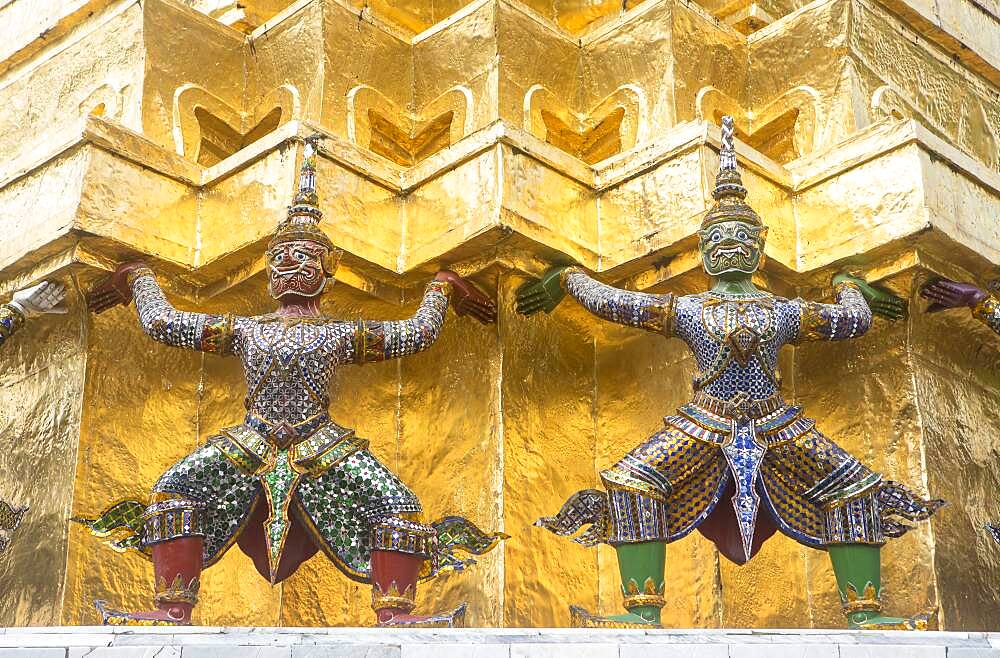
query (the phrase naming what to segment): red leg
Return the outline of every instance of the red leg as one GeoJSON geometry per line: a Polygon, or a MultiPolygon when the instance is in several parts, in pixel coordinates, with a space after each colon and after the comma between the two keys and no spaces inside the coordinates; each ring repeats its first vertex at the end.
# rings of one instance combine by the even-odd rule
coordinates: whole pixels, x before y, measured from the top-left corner
{"type": "Polygon", "coordinates": [[[422,619],[409,614],[414,609],[417,578],[424,561],[422,556],[392,551],[374,550],[371,555],[371,562],[373,590],[373,607],[376,613],[378,623],[383,624],[395,621],[414,621],[422,619]]]}
{"type": "Polygon", "coordinates": [[[172,499],[151,504],[144,515],[144,533],[152,554],[155,590],[154,603],[157,609],[135,613],[106,609],[103,602],[96,602],[106,625],[183,625],[190,624],[192,610],[197,601],[203,562],[203,549],[204,539],[201,533],[201,514],[205,504],[181,499],[172,499]]]}
{"type": "Polygon", "coordinates": [[[373,587],[373,605],[379,626],[440,627],[464,626],[464,604],[449,612],[431,616],[418,616],[410,614],[413,608],[418,577],[426,560],[433,560],[437,550],[437,532],[433,527],[403,519],[390,517],[379,522],[372,530],[371,575],[373,587]]]}
{"type": "Polygon", "coordinates": [[[200,586],[200,575],[202,567],[203,538],[199,536],[177,538],[152,546],[156,593],[154,601],[158,609],[170,619],[190,624],[191,612],[197,600],[197,596],[200,586]]]}
{"type": "Polygon", "coordinates": [[[104,601],[96,602],[105,624],[112,625],[190,625],[192,610],[197,601],[202,563],[203,538],[199,536],[188,536],[161,542],[151,546],[154,568],[154,577],[156,592],[154,599],[155,609],[137,612],[128,612],[104,608],[104,601]]]}

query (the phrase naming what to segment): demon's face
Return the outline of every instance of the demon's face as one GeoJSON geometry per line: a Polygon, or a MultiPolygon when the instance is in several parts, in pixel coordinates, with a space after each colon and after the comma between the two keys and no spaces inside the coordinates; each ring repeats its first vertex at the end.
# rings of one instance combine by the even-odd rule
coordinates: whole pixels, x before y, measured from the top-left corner
{"type": "Polygon", "coordinates": [[[328,270],[327,263],[331,254],[329,249],[324,245],[310,240],[290,240],[272,246],[267,253],[270,293],[276,300],[288,294],[306,297],[313,297],[322,293],[333,272],[328,270]]]}
{"type": "Polygon", "coordinates": [[[712,276],[716,276],[733,273],[752,274],[760,267],[762,259],[767,228],[736,220],[715,223],[699,232],[700,244],[705,272],[712,276]]]}

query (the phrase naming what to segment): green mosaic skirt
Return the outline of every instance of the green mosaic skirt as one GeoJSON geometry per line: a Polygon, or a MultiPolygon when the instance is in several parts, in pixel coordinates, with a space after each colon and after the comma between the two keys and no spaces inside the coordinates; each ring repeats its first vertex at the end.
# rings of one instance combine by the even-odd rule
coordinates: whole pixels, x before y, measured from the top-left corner
{"type": "MultiPolygon", "coordinates": [[[[286,451],[279,451],[275,467],[265,474],[252,474],[237,466],[215,445],[209,442],[177,462],[164,473],[152,489],[153,494],[168,494],[202,502],[207,505],[203,518],[205,568],[211,566],[234,544],[260,497],[272,506],[272,519],[284,517],[284,525],[272,523],[264,529],[271,546],[277,549],[272,561],[277,563],[287,528],[288,511],[294,506],[321,550],[351,579],[368,582],[370,566],[371,527],[381,518],[421,512],[419,500],[396,476],[366,449],[359,449],[315,477],[297,473],[288,468],[286,451]]],[[[109,544],[118,551],[133,549],[149,555],[143,536],[142,515],[147,506],[140,501],[126,500],[112,506],[95,519],[74,519],[87,525],[96,536],[111,537],[109,544]]]]}

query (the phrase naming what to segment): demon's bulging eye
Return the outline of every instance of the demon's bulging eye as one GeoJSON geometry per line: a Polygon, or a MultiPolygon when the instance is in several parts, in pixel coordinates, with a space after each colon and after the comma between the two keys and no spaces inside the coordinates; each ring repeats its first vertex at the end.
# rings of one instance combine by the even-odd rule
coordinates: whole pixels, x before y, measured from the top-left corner
{"type": "Polygon", "coordinates": [[[284,260],[284,253],[279,251],[279,252],[272,253],[271,257],[273,262],[277,264],[281,264],[284,260]]]}
{"type": "Polygon", "coordinates": [[[736,234],[737,239],[741,241],[748,241],[750,237],[748,232],[743,229],[739,229],[736,234]]]}
{"type": "Polygon", "coordinates": [[[723,238],[722,232],[718,229],[714,229],[709,235],[709,241],[714,243],[715,242],[720,242],[723,238]]]}
{"type": "Polygon", "coordinates": [[[308,258],[308,257],[305,253],[301,252],[295,252],[294,257],[300,262],[305,262],[308,258]]]}

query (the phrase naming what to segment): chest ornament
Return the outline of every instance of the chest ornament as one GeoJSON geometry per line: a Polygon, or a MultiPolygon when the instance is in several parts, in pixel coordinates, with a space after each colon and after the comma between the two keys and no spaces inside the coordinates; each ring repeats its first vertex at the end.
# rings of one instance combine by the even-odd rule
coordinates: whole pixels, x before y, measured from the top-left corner
{"type": "Polygon", "coordinates": [[[722,375],[734,359],[741,367],[748,367],[753,359],[757,358],[765,372],[774,379],[761,356],[761,348],[775,340],[777,335],[774,298],[770,296],[758,298],[734,300],[715,296],[706,296],[702,307],[701,318],[702,329],[719,348],[709,367],[695,377],[694,388],[700,390],[722,375]]]}

